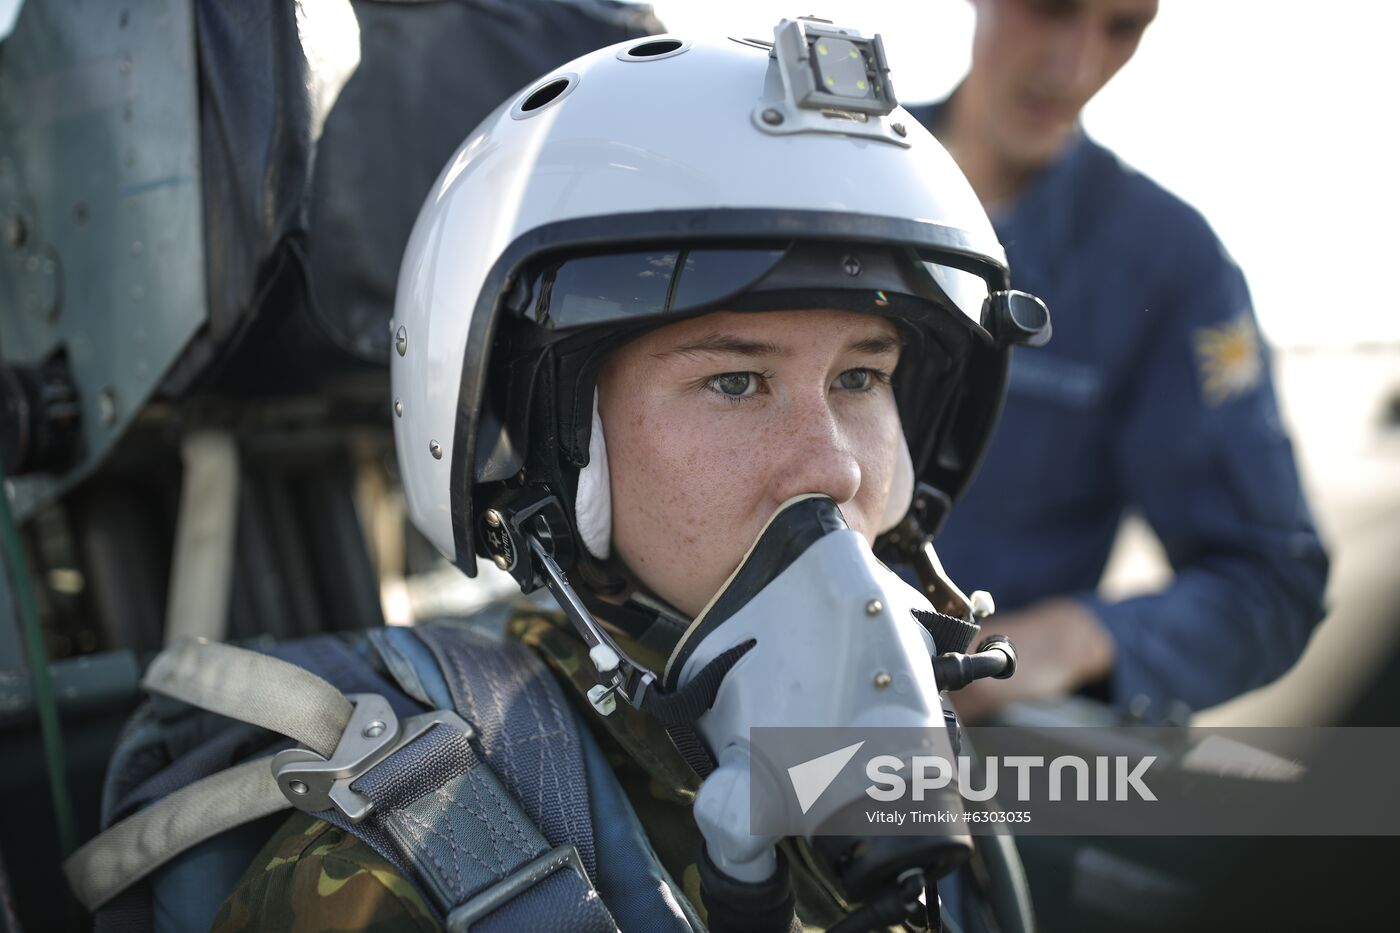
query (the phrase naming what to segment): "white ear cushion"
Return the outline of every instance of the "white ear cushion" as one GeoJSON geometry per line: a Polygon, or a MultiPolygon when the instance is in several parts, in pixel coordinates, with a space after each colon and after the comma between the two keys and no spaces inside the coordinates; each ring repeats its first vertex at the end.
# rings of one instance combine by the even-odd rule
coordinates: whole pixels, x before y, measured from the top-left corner
{"type": "Polygon", "coordinates": [[[610,479],[604,435],[599,411],[598,396],[595,388],[589,446],[589,463],[580,473],[575,501],[576,522],[580,537],[589,553],[600,561],[606,559],[610,552],[611,522],[612,509],[610,490],[610,479]]]}
{"type": "Polygon", "coordinates": [[[882,534],[896,526],[906,515],[912,503],[914,488],[914,473],[911,455],[906,440],[901,436],[895,469],[885,510],[876,533],[882,534]]]}

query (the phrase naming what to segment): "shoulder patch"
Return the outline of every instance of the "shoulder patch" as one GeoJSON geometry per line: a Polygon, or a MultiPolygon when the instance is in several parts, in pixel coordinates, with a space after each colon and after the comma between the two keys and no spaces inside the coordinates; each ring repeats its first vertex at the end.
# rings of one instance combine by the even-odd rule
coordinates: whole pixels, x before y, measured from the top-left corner
{"type": "Polygon", "coordinates": [[[1263,363],[1257,327],[1248,313],[1243,313],[1234,319],[1215,326],[1197,328],[1193,333],[1193,343],[1202,398],[1207,406],[1214,407],[1255,388],[1261,383],[1263,375],[1263,363]]]}

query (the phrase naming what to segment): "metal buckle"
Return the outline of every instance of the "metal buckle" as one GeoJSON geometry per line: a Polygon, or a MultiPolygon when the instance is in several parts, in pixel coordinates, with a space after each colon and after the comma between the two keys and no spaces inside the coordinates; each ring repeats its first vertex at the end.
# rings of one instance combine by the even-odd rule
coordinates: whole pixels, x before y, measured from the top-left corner
{"type": "Polygon", "coordinates": [[[453,712],[440,710],[411,717],[400,723],[387,700],[377,694],[351,694],[346,696],[354,705],[350,719],[330,759],[304,747],[283,750],[272,758],[272,773],[281,791],[295,807],[312,813],[334,807],[353,823],[359,823],[373,811],[373,803],[367,797],[351,789],[350,785],[391,755],[439,724],[450,726],[464,733],[469,739],[475,736],[472,727],[453,712]]]}
{"type": "Polygon", "coordinates": [[[451,911],[447,916],[446,928],[449,933],[465,933],[477,922],[565,866],[571,867],[588,886],[592,887],[579,854],[573,845],[565,844],[540,855],[451,911]]]}

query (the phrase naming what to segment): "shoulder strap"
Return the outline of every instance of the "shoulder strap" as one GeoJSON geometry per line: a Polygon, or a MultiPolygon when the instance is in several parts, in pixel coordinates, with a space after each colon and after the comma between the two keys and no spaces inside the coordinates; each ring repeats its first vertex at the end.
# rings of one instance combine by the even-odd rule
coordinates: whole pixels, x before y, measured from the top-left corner
{"type": "Polygon", "coordinates": [[[84,906],[92,910],[189,846],[290,803],[335,823],[372,846],[424,889],[450,930],[558,927],[587,931],[616,929],[592,886],[579,853],[570,845],[551,846],[472,746],[477,732],[457,714],[443,710],[400,721],[387,701],[375,694],[344,695],[316,675],[269,656],[224,645],[193,642],[171,647],[153,663],[147,687],[220,714],[282,732],[311,746],[279,752],[268,771],[266,759],[249,762],[201,781],[133,815],[86,844],[64,867],[84,906]],[[192,799],[201,802],[197,815],[180,816],[192,799]],[[235,771],[243,794],[210,792],[233,787],[235,771]],[[137,848],[121,845],[134,837],[147,843],[137,848]],[[274,805],[273,790],[283,799],[274,805]]]}
{"type": "Polygon", "coordinates": [[[576,725],[567,702],[552,675],[535,654],[515,640],[497,638],[467,626],[448,624],[425,626],[415,632],[430,649],[444,677],[455,708],[477,728],[484,757],[546,837],[560,844],[569,840],[575,845],[589,877],[596,880],[596,859],[582,750],[576,725]]]}
{"type": "Polygon", "coordinates": [[[112,826],[77,850],[64,864],[64,872],[79,902],[91,913],[183,851],[225,831],[291,807],[272,778],[267,757],[252,760],[198,780],[112,826]]]}

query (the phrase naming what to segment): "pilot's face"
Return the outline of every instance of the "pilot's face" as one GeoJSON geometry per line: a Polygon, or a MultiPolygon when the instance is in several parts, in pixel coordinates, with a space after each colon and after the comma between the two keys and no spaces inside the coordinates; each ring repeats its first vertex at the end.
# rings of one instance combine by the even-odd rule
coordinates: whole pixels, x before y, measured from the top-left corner
{"type": "Polygon", "coordinates": [[[885,319],[838,310],[750,313],[713,313],[650,332],[613,353],[599,377],[599,401],[611,477],[613,548],[639,583],[683,612],[696,616],[737,566],[769,518],[786,500],[804,493],[822,493],[837,502],[849,526],[873,542],[884,513],[904,438],[890,383],[902,345],[895,326],[885,319]]]}

